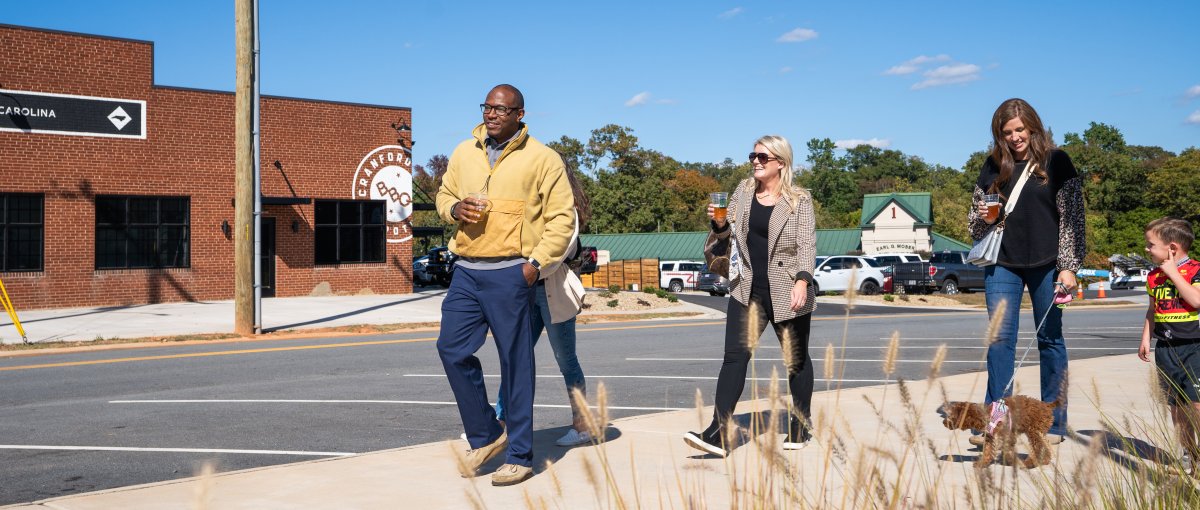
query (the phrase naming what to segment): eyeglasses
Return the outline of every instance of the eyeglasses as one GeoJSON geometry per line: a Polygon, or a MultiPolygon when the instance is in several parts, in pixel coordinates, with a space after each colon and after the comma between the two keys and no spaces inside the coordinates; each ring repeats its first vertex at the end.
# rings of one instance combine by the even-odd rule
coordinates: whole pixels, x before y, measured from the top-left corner
{"type": "Polygon", "coordinates": [[[761,164],[765,164],[769,161],[777,161],[780,159],[775,157],[771,157],[770,154],[766,153],[751,152],[748,157],[750,162],[754,162],[756,160],[761,164]]]}
{"type": "Polygon", "coordinates": [[[521,108],[512,108],[505,106],[500,105],[496,106],[485,104],[479,104],[480,107],[483,114],[487,114],[495,111],[495,113],[501,116],[506,116],[510,113],[521,108]]]}

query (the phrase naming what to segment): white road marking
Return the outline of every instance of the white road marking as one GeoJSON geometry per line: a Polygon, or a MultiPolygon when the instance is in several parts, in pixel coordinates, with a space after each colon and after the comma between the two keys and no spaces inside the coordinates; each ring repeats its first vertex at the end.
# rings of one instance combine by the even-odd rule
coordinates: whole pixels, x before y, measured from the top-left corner
{"type": "MultiPolygon", "coordinates": [[[[907,337],[901,336],[900,341],[917,340],[926,340],[930,341],[943,340],[960,340],[977,341],[982,342],[984,337],[907,337]]],[[[1018,336],[1017,339],[1026,341],[1036,339],[1032,336],[1018,336]]],[[[887,337],[879,337],[878,340],[890,340],[891,336],[887,337]]],[[[1071,341],[1071,337],[1066,340],[1071,341]]]]}
{"type": "MultiPolygon", "coordinates": [[[[1138,347],[1067,347],[1067,351],[1074,350],[1090,350],[1113,351],[1137,351],[1138,347]]],[[[846,346],[844,347],[834,344],[835,350],[846,349],[868,349],[881,350],[886,348],[886,345],[872,346],[846,346]]],[[[946,348],[950,350],[959,349],[987,349],[989,346],[957,346],[947,345],[946,348]]],[[[911,346],[901,345],[898,349],[937,349],[941,346],[911,346]]],[[[761,346],[758,348],[768,348],[779,349],[778,346],[761,346]]],[[[810,348],[823,348],[823,346],[810,346],[810,348]]]]}
{"type": "Polygon", "coordinates": [[[252,454],[261,455],[323,456],[321,457],[356,455],[352,452],[323,452],[301,451],[266,450],[211,449],[175,448],[149,448],[127,447],[79,446],[30,445],[0,445],[0,449],[19,450],[55,450],[78,451],[112,451],[135,452],[202,453],[252,454]]]}
{"type": "MultiPolygon", "coordinates": [[[[626,361],[723,361],[723,358],[626,358],[626,361]]],[[[885,360],[879,359],[839,359],[834,361],[859,362],[877,362],[881,363],[885,360]]],[[[943,363],[973,363],[977,364],[982,363],[982,360],[944,360],[943,363]]],[[[931,360],[908,360],[896,359],[896,363],[929,363],[931,360]]],[[[761,358],[755,357],[754,360],[761,361],[783,361],[783,358],[761,358]]],[[[824,358],[811,358],[813,362],[824,361],[824,358]]]]}
{"type": "MultiPolygon", "coordinates": [[[[717,380],[716,376],[644,376],[634,375],[602,376],[588,375],[587,379],[660,379],[683,380],[717,380]]],[[[815,379],[815,381],[822,382],[858,382],[881,383],[890,383],[894,380],[862,379],[834,379],[830,380],[822,379],[815,379]]],[[[403,377],[444,377],[444,374],[404,374],[403,377]]],[[[769,381],[771,378],[748,378],[746,380],[769,381]]],[[[484,377],[493,378],[499,378],[499,375],[484,375],[484,377]]],[[[546,377],[561,378],[561,375],[545,376],[546,377]]],[[[609,406],[609,409],[616,409],[615,407],[609,406]]],[[[785,378],[782,382],[786,382],[785,378]]]]}
{"type": "MultiPolygon", "coordinates": [[[[242,403],[276,403],[291,404],[295,403],[308,404],[339,404],[350,403],[373,404],[431,405],[453,406],[457,404],[452,401],[424,401],[402,400],[355,400],[339,399],[324,400],[302,399],[179,399],[167,400],[119,400],[109,401],[110,404],[188,404],[229,403],[235,404],[242,403]]],[[[664,407],[641,407],[619,406],[607,406],[608,409],[642,411],[670,411],[681,410],[684,408],[664,407]]],[[[565,404],[560,405],[550,404],[535,404],[534,407],[549,408],[569,408],[572,406],[565,404]]]]}

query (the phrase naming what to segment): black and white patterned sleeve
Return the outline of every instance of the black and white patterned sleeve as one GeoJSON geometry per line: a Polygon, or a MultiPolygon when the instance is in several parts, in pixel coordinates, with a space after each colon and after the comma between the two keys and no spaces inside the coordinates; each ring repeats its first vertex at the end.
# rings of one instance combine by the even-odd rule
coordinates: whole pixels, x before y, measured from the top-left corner
{"type": "Polygon", "coordinates": [[[984,191],[977,184],[974,189],[968,211],[968,230],[973,240],[979,240],[983,238],[991,225],[984,221],[983,217],[979,215],[976,205],[983,201],[984,191]]]}
{"type": "Polygon", "coordinates": [[[1073,177],[1063,183],[1057,194],[1056,200],[1059,217],[1059,237],[1057,263],[1058,269],[1076,271],[1080,269],[1086,254],[1086,223],[1082,181],[1079,177],[1073,177]]]}

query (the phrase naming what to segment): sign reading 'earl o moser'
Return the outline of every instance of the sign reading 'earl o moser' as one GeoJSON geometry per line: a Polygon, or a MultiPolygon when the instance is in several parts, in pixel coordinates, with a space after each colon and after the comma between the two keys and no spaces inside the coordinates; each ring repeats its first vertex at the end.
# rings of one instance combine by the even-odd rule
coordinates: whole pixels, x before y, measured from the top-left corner
{"type": "Polygon", "coordinates": [[[0,131],[9,131],[66,135],[146,139],[146,101],[9,90],[0,89],[0,131]]]}

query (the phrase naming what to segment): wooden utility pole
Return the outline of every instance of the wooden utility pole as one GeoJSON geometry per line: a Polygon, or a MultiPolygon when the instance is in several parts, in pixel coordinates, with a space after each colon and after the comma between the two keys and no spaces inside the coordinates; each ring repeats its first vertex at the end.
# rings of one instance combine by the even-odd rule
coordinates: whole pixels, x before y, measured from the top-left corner
{"type": "Polygon", "coordinates": [[[235,306],[235,333],[248,336],[253,335],[255,314],[253,269],[254,265],[253,208],[254,202],[253,181],[251,80],[253,71],[252,10],[251,0],[235,0],[236,74],[235,101],[235,161],[236,173],[235,196],[234,262],[235,280],[234,292],[235,306]]]}

